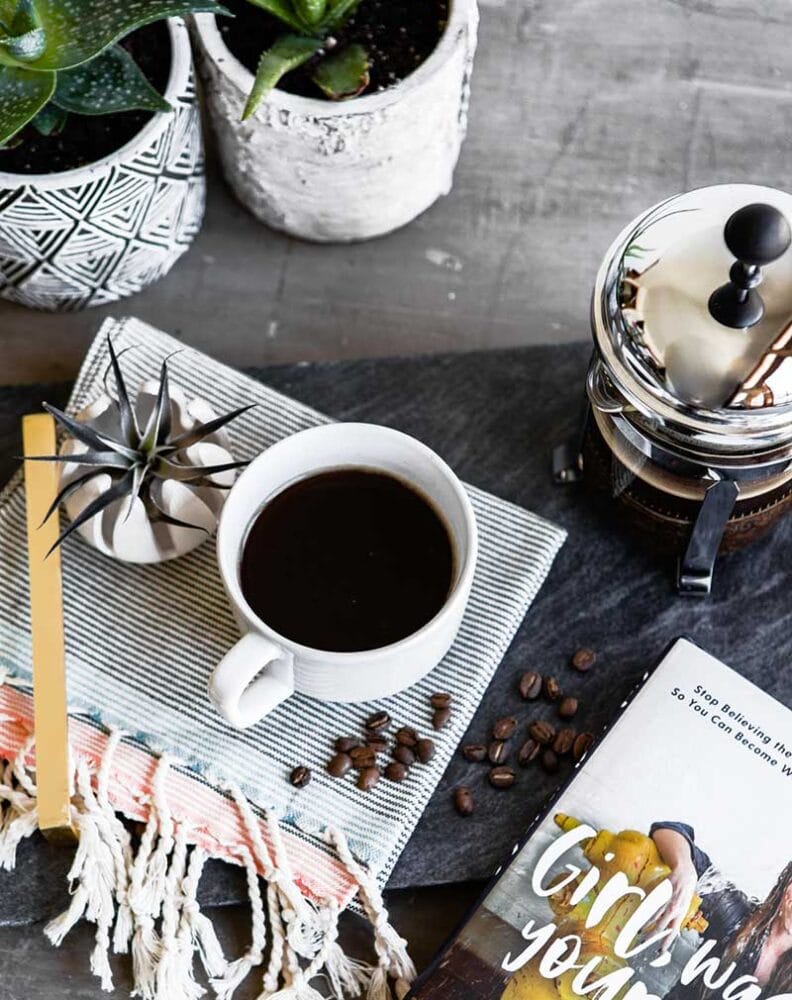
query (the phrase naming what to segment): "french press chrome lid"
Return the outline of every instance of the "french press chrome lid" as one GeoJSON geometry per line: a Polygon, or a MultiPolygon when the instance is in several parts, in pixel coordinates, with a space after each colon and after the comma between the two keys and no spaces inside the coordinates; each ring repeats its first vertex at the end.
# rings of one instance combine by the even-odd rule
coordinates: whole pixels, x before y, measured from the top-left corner
{"type": "Polygon", "coordinates": [[[704,188],[674,197],[654,206],[623,230],[610,249],[597,275],[592,302],[592,329],[597,349],[587,383],[592,405],[617,417],[634,429],[636,439],[644,435],[656,444],[657,458],[671,457],[739,479],[740,469],[792,460],[792,260],[791,243],[792,195],[755,185],[734,184],[704,188]]]}

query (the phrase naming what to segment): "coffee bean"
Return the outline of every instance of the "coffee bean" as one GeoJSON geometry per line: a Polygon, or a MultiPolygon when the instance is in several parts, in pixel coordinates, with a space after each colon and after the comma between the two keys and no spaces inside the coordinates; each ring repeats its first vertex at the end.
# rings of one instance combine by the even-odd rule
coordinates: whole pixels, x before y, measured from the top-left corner
{"type": "Polygon", "coordinates": [[[561,701],[558,708],[558,715],[563,719],[569,719],[575,716],[578,710],[578,701],[576,698],[569,696],[565,696],[561,701]]]}
{"type": "Polygon", "coordinates": [[[417,741],[415,749],[416,755],[420,763],[425,764],[429,763],[435,755],[435,744],[430,738],[422,738],[417,741]]]}
{"type": "Polygon", "coordinates": [[[559,770],[559,761],[558,757],[554,751],[550,749],[546,749],[542,752],[541,761],[542,766],[547,773],[554,774],[559,770]]]}
{"type": "Polygon", "coordinates": [[[595,741],[593,734],[589,732],[585,732],[579,734],[576,738],[573,745],[573,757],[575,762],[579,762],[588,752],[595,741]]]}
{"type": "Polygon", "coordinates": [[[371,747],[363,746],[364,747],[353,748],[349,753],[353,766],[358,770],[373,767],[376,763],[376,755],[374,751],[371,747]]]}
{"type": "Polygon", "coordinates": [[[530,738],[522,745],[518,753],[518,762],[522,767],[526,766],[537,758],[542,749],[541,744],[534,739],[530,738]]]}
{"type": "Polygon", "coordinates": [[[571,728],[566,727],[560,729],[557,733],[552,746],[553,751],[560,756],[570,753],[574,744],[576,735],[575,730],[571,728]]]}
{"type": "Polygon", "coordinates": [[[384,773],[387,779],[396,782],[402,782],[407,775],[409,769],[402,763],[398,761],[392,761],[387,766],[384,773]]]}
{"type": "Polygon", "coordinates": [[[372,733],[367,735],[366,740],[366,745],[377,753],[385,752],[389,747],[389,742],[387,738],[377,733],[372,733]]]}
{"type": "Polygon", "coordinates": [[[515,773],[510,767],[506,766],[493,767],[489,774],[489,781],[492,786],[496,788],[503,789],[509,788],[515,783],[515,773]]]}
{"type": "Polygon", "coordinates": [[[413,727],[407,726],[403,726],[396,732],[395,737],[397,744],[414,748],[418,740],[418,733],[413,727]]]}
{"type": "Polygon", "coordinates": [[[540,696],[543,684],[542,676],[538,673],[534,671],[527,671],[521,675],[518,686],[520,695],[523,700],[535,700],[540,696]]]}
{"type": "Polygon", "coordinates": [[[371,732],[375,732],[386,728],[391,724],[391,719],[389,715],[386,711],[382,710],[374,713],[367,718],[365,722],[365,729],[371,732]]]}
{"type": "Polygon", "coordinates": [[[406,767],[410,767],[414,764],[416,759],[415,752],[409,747],[401,745],[397,745],[392,752],[393,759],[406,767]]]}
{"type": "Polygon", "coordinates": [[[429,700],[432,707],[436,709],[447,708],[450,706],[452,699],[451,694],[444,692],[439,692],[432,695],[429,700]]]}
{"type": "Polygon", "coordinates": [[[513,717],[503,717],[496,722],[493,727],[493,735],[496,740],[507,740],[512,736],[517,726],[517,719],[513,717]]]}
{"type": "Polygon", "coordinates": [[[561,690],[557,680],[553,677],[549,676],[544,679],[543,691],[546,697],[552,701],[556,701],[561,695],[561,690]]]}
{"type": "Polygon", "coordinates": [[[352,737],[340,737],[335,741],[334,748],[340,753],[347,753],[351,750],[362,745],[362,743],[360,739],[352,737]]]}
{"type": "Polygon", "coordinates": [[[357,788],[363,791],[369,791],[376,785],[380,777],[380,772],[377,767],[373,766],[361,769],[357,782],[357,788]]]}
{"type": "Polygon", "coordinates": [[[588,648],[581,648],[575,652],[571,659],[571,663],[572,667],[580,672],[586,672],[592,668],[596,661],[596,655],[594,651],[588,648]]]}
{"type": "Polygon", "coordinates": [[[549,745],[555,737],[556,731],[554,726],[548,722],[540,720],[530,723],[528,730],[530,736],[539,743],[543,745],[549,745]]]}
{"type": "Polygon", "coordinates": [[[454,805],[459,815],[465,817],[470,816],[475,810],[475,806],[472,794],[469,788],[464,786],[460,786],[454,789],[453,796],[454,805]]]}
{"type": "Polygon", "coordinates": [[[505,741],[494,740],[489,744],[488,751],[488,758],[491,764],[496,765],[502,764],[509,758],[509,747],[505,741]]]}
{"type": "Polygon", "coordinates": [[[302,788],[309,784],[312,776],[309,768],[305,766],[296,766],[291,772],[290,777],[290,781],[293,786],[297,788],[302,788]]]}
{"type": "Polygon", "coordinates": [[[472,763],[479,763],[483,761],[487,758],[487,747],[482,744],[471,744],[464,747],[463,746],[462,753],[466,760],[472,763]]]}
{"type": "Polygon", "coordinates": [[[433,715],[432,722],[433,728],[438,731],[445,727],[450,717],[451,713],[450,708],[439,708],[441,709],[436,709],[433,715]]]}
{"type": "Polygon", "coordinates": [[[334,777],[342,777],[352,768],[353,764],[351,757],[348,754],[339,752],[327,763],[326,769],[329,774],[334,777]]]}

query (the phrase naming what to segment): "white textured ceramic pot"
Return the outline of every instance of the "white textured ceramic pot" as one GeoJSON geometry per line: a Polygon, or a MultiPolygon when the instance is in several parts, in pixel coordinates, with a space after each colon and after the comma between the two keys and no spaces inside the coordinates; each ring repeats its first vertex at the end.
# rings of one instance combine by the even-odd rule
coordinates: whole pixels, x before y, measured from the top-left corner
{"type": "Polygon", "coordinates": [[[253,81],[252,74],[234,57],[224,43],[211,14],[195,17],[200,72],[204,82],[210,117],[218,139],[224,174],[240,201],[260,220],[292,235],[316,241],[350,241],[379,236],[408,223],[451,189],[454,170],[466,129],[470,79],[477,35],[478,15],[476,0],[453,0],[446,30],[430,57],[404,81],[382,92],[339,103],[301,97],[275,89],[247,123],[239,120],[253,81]]]}
{"type": "Polygon", "coordinates": [[[68,310],[112,302],[137,292],[165,274],[191,243],[202,222],[205,199],[203,144],[188,32],[182,19],[168,21],[173,60],[165,97],[175,110],[154,115],[131,141],[117,151],[87,167],[52,174],[26,175],[0,172],[0,296],[31,307],[52,310],[68,310]]]}

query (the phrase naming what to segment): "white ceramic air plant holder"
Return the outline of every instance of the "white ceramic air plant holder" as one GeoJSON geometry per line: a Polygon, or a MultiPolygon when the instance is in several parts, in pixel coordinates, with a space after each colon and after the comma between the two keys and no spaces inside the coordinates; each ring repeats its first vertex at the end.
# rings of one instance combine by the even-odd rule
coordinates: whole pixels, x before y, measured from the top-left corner
{"type": "Polygon", "coordinates": [[[477,556],[477,531],[474,512],[464,487],[447,464],[429,448],[409,436],[385,427],[360,423],[336,423],[305,430],[275,444],[250,464],[231,490],[221,516],[217,544],[220,571],[243,636],[214,670],[209,687],[210,698],[225,718],[236,727],[245,728],[260,720],[296,691],[330,702],[359,702],[387,696],[409,687],[429,672],[445,655],[457,634],[470,593],[477,556]],[[410,484],[433,503],[449,528],[454,554],[454,579],[446,603],[437,615],[421,629],[400,641],[372,651],[331,653],[310,648],[280,636],[251,610],[240,586],[240,563],[248,528],[262,506],[292,483],[325,470],[360,467],[389,473],[410,484]]]}

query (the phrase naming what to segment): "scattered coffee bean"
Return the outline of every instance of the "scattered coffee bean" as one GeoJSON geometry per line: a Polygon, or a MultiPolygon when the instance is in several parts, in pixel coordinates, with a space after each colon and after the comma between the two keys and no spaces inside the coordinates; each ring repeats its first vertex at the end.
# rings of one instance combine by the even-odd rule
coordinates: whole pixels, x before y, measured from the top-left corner
{"type": "Polygon", "coordinates": [[[554,751],[550,749],[546,749],[542,752],[541,761],[542,766],[547,773],[554,774],[559,770],[559,761],[558,757],[554,751]]]}
{"type": "Polygon", "coordinates": [[[548,722],[540,720],[530,723],[528,730],[530,736],[539,743],[543,745],[549,745],[555,737],[556,731],[554,726],[548,722]]]}
{"type": "Polygon", "coordinates": [[[526,671],[520,678],[518,687],[520,695],[523,700],[535,700],[540,696],[543,685],[543,680],[541,675],[534,671],[526,671]]]}
{"type": "Polygon", "coordinates": [[[339,752],[327,764],[326,769],[331,776],[336,777],[342,777],[352,768],[353,764],[351,757],[347,753],[339,752]]]}
{"type": "Polygon", "coordinates": [[[305,766],[296,766],[291,772],[290,777],[290,781],[293,786],[297,788],[302,788],[309,784],[312,776],[309,768],[305,766]]]}
{"type": "Polygon", "coordinates": [[[435,744],[430,738],[422,738],[417,741],[415,750],[418,761],[423,764],[429,763],[435,755],[435,744]]]}
{"type": "Polygon", "coordinates": [[[580,672],[585,672],[591,669],[594,665],[596,661],[596,655],[594,651],[588,648],[581,648],[575,652],[571,659],[571,663],[572,667],[580,672]]]}
{"type": "Polygon", "coordinates": [[[375,766],[376,762],[376,755],[374,751],[371,747],[363,746],[364,747],[353,748],[349,754],[353,765],[357,770],[361,770],[375,766]]]}
{"type": "Polygon", "coordinates": [[[402,782],[407,775],[409,769],[402,763],[398,761],[392,761],[387,766],[384,773],[387,779],[396,782],[402,782]]]}
{"type": "Polygon", "coordinates": [[[482,744],[469,744],[462,748],[462,753],[466,760],[472,763],[480,763],[487,759],[487,747],[482,744]]]}
{"type": "Polygon", "coordinates": [[[503,717],[496,722],[493,728],[493,735],[496,740],[507,740],[512,736],[517,726],[517,719],[513,717],[503,717]]]}
{"type": "Polygon", "coordinates": [[[579,762],[587,753],[594,743],[595,739],[592,733],[588,732],[584,732],[579,734],[576,738],[573,745],[573,757],[575,762],[579,762]]]}
{"type": "Polygon", "coordinates": [[[489,744],[488,751],[488,758],[491,764],[496,765],[502,764],[509,758],[509,749],[508,745],[505,741],[495,740],[489,744]]]}
{"type": "Polygon", "coordinates": [[[357,782],[357,788],[363,791],[369,791],[376,785],[380,777],[380,772],[377,767],[372,766],[361,769],[357,782]]]}
{"type": "Polygon", "coordinates": [[[562,756],[571,752],[575,741],[576,734],[574,729],[566,727],[558,730],[552,748],[557,755],[562,756]]]}
{"type": "Polygon", "coordinates": [[[561,701],[558,708],[558,713],[561,718],[568,719],[574,717],[578,710],[579,703],[577,699],[570,696],[566,696],[561,701]]]}
{"type": "Polygon", "coordinates": [[[447,708],[451,705],[452,698],[450,694],[445,692],[438,692],[430,696],[430,703],[433,708],[438,709],[447,708]]]}
{"type": "Polygon", "coordinates": [[[553,677],[549,676],[544,679],[543,691],[546,697],[552,701],[556,701],[561,695],[561,690],[557,680],[553,677]]]}
{"type": "Polygon", "coordinates": [[[366,738],[366,745],[377,753],[384,753],[389,747],[389,742],[387,738],[378,733],[369,733],[366,738]]]}
{"type": "Polygon", "coordinates": [[[439,708],[441,709],[436,709],[433,715],[432,722],[433,728],[438,731],[445,727],[450,717],[451,713],[450,708],[439,708]]]}
{"type": "Polygon", "coordinates": [[[474,800],[470,789],[464,786],[459,786],[454,790],[453,797],[454,805],[459,815],[465,817],[470,816],[475,810],[474,800]]]}
{"type": "Polygon", "coordinates": [[[418,733],[413,727],[407,726],[403,726],[396,732],[395,737],[398,744],[412,748],[414,748],[418,740],[418,733]]]}
{"type": "Polygon", "coordinates": [[[362,745],[361,740],[353,737],[340,737],[335,741],[334,748],[340,753],[347,753],[351,750],[362,745]]]}
{"type": "Polygon", "coordinates": [[[406,767],[410,767],[415,763],[416,757],[415,753],[412,748],[402,745],[397,745],[392,752],[393,759],[406,767]]]}
{"type": "Polygon", "coordinates": [[[526,766],[537,758],[541,751],[542,747],[540,743],[534,739],[530,738],[522,745],[518,753],[518,762],[522,768],[526,766]]]}
{"type": "Polygon", "coordinates": [[[494,788],[505,789],[511,787],[515,781],[515,773],[509,766],[498,766],[491,769],[489,776],[489,782],[494,788]]]}
{"type": "Polygon", "coordinates": [[[374,713],[367,718],[365,722],[365,729],[371,732],[376,732],[380,730],[385,729],[390,725],[391,719],[389,715],[386,711],[382,710],[374,713]]]}

